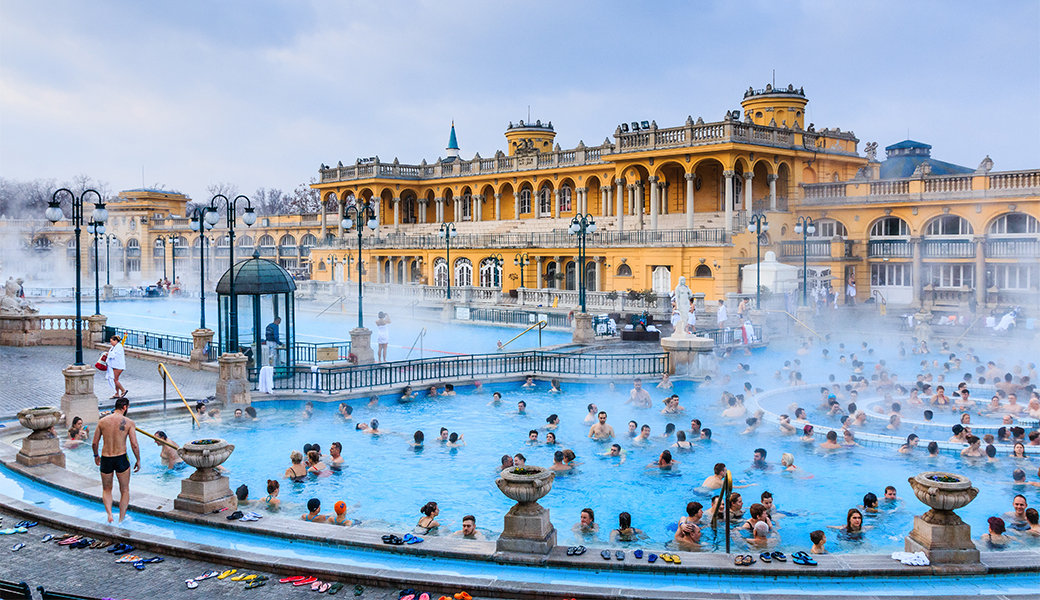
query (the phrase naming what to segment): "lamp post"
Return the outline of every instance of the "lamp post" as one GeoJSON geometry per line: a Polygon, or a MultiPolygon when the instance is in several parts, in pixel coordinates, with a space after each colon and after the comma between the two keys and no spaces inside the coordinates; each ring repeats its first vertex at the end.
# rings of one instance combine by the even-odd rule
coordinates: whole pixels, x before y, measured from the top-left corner
{"type": "Polygon", "coordinates": [[[207,207],[195,207],[191,216],[190,226],[193,231],[200,233],[199,243],[200,249],[200,329],[206,329],[205,318],[206,313],[205,298],[205,247],[207,240],[205,233],[212,229],[213,225],[206,218],[209,208],[207,207]]]}
{"type": "Polygon", "coordinates": [[[92,220],[88,222],[87,229],[89,234],[93,235],[94,241],[94,261],[95,283],[95,315],[100,315],[99,268],[98,237],[105,234],[105,225],[92,220]]]}
{"type": "Polygon", "coordinates": [[[114,237],[113,234],[105,234],[106,244],[106,287],[111,286],[110,269],[110,255],[111,241],[114,237]]]}
{"type": "Polygon", "coordinates": [[[446,239],[447,284],[447,298],[450,302],[451,296],[451,280],[452,270],[450,258],[450,243],[451,239],[457,236],[457,233],[455,224],[451,222],[441,223],[440,230],[440,234],[446,239]]]}
{"type": "MultiPolygon", "coordinates": [[[[163,280],[167,280],[167,266],[166,255],[168,249],[165,236],[161,236],[157,239],[162,242],[162,245],[164,249],[163,259],[163,280]]],[[[162,285],[160,285],[160,294],[162,291],[162,285]]]]}
{"type": "Polygon", "coordinates": [[[595,232],[597,228],[593,215],[590,213],[585,215],[579,214],[572,219],[570,226],[568,230],[570,234],[578,236],[579,263],[579,301],[582,313],[586,313],[585,267],[587,240],[587,235],[595,232]]]}
{"type": "Polygon", "coordinates": [[[795,233],[803,235],[803,300],[802,305],[807,307],[807,237],[815,233],[816,229],[812,218],[807,216],[799,216],[794,229],[795,233]]]}
{"type": "Polygon", "coordinates": [[[234,285],[234,244],[235,238],[234,227],[236,219],[236,208],[239,200],[245,200],[246,204],[242,218],[248,228],[255,223],[257,215],[251,205],[249,198],[243,195],[238,195],[232,200],[221,194],[217,194],[212,199],[205,216],[206,222],[212,226],[219,222],[219,214],[217,210],[217,199],[224,199],[226,215],[229,232],[229,269],[230,273],[229,292],[231,304],[229,318],[229,325],[228,348],[230,352],[238,352],[239,347],[238,340],[238,325],[237,302],[234,285]]]}
{"type": "Polygon", "coordinates": [[[60,205],[59,195],[63,192],[72,197],[72,221],[74,225],[76,261],[76,285],[75,289],[76,309],[75,331],[76,335],[76,366],[83,366],[81,300],[81,268],[80,237],[83,220],[83,200],[89,193],[93,193],[97,198],[92,216],[93,222],[103,224],[107,219],[108,213],[100,193],[92,189],[86,190],[77,198],[73,192],[65,188],[61,188],[54,193],[46,211],[46,216],[52,223],[56,223],[62,219],[64,215],[60,205]]]}
{"type": "Polygon", "coordinates": [[[374,230],[379,226],[370,200],[362,204],[355,203],[346,208],[341,224],[344,231],[351,229],[356,224],[358,239],[358,272],[359,276],[358,283],[358,329],[363,329],[363,318],[362,303],[363,299],[362,270],[362,233],[366,223],[369,229],[374,230]]]}
{"type": "Polygon", "coordinates": [[[495,264],[495,268],[492,275],[492,287],[501,287],[501,280],[500,273],[505,260],[500,252],[489,256],[489,259],[493,260],[495,264]]]}
{"type": "Polygon", "coordinates": [[[748,231],[752,233],[756,234],[756,258],[757,262],[756,267],[756,311],[761,309],[760,302],[761,280],[760,281],[761,269],[761,234],[768,231],[769,227],[765,214],[753,214],[749,220],[748,231]]]}
{"type": "Polygon", "coordinates": [[[530,264],[530,260],[528,255],[525,251],[525,253],[517,253],[514,258],[514,265],[519,266],[520,270],[520,287],[524,289],[524,269],[530,264]]]}

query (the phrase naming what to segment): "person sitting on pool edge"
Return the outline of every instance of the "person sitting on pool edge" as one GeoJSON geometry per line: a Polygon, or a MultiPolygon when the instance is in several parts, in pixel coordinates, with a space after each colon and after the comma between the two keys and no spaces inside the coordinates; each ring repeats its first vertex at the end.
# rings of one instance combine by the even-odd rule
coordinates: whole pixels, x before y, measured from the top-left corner
{"type": "Polygon", "coordinates": [[[319,514],[321,506],[320,500],[316,498],[312,498],[307,502],[308,513],[301,516],[301,520],[311,522],[322,523],[326,522],[327,517],[319,514]]]}
{"type": "Polygon", "coordinates": [[[457,537],[470,540],[482,541],[485,539],[482,533],[476,530],[475,525],[475,516],[471,515],[465,515],[462,520],[462,530],[453,533],[451,537],[457,537]]]}
{"type": "Polygon", "coordinates": [[[641,537],[645,537],[643,531],[637,528],[631,527],[632,518],[629,512],[621,512],[619,515],[619,527],[611,531],[610,536],[611,543],[626,542],[631,542],[641,537]]]}
{"type": "Polygon", "coordinates": [[[427,535],[439,527],[440,523],[434,519],[439,513],[439,509],[437,503],[432,501],[425,504],[420,510],[423,515],[419,520],[417,524],[413,529],[413,533],[420,535],[427,535]]]}

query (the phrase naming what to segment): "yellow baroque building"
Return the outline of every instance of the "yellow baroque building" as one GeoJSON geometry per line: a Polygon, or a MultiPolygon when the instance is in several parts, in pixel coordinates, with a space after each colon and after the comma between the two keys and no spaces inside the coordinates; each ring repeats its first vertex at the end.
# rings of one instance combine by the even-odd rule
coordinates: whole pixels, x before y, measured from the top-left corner
{"type": "MultiPolygon", "coordinates": [[[[1040,308],[1040,170],[998,172],[987,157],[974,169],[933,160],[929,145],[909,140],[886,147],[886,158],[879,161],[875,142],[863,146],[852,132],[805,123],[806,96],[800,88],[746,90],[741,108],[714,122],[691,117],[678,126],[660,127],[655,121],[622,123],[600,145],[561,149],[552,122],[508,124],[505,151],[463,160],[452,124],[446,158],[410,165],[371,158],[320,169],[321,212],[295,215],[261,215],[254,227],[236,226],[236,259],[258,253],[321,285],[357,282],[358,236],[340,225],[344,216],[356,216],[356,207],[370,203],[379,225],[375,231],[363,228],[360,277],[393,296],[397,286],[427,286],[424,297],[437,298],[449,282],[462,299],[575,307],[581,282],[577,237],[568,232],[572,219],[584,214],[598,226],[586,240],[586,282],[592,312],[614,307],[610,292],[671,290],[684,275],[691,289],[709,301],[754,289],[754,281],[744,287],[741,267],[755,263],[758,250],[801,269],[804,254],[810,288],[831,288],[844,303],[847,282],[855,282],[858,303],[870,299],[892,305],[955,310],[1018,304],[1033,312],[1040,308]],[[757,236],[748,232],[749,216],[758,213],[768,221],[769,229],[757,236]],[[796,224],[812,219],[812,235],[798,234],[796,224]],[[455,229],[449,252],[443,230],[455,229]]],[[[94,261],[90,235],[82,235],[84,286],[89,288],[95,263],[113,286],[149,284],[176,271],[184,290],[198,290],[202,243],[206,245],[207,290],[228,265],[229,246],[223,220],[204,238],[193,232],[185,212],[189,197],[159,190],[128,190],[111,201],[107,237],[94,261]]],[[[27,279],[45,279],[74,265],[75,255],[67,220],[54,227],[42,219],[0,221],[0,236],[20,239],[21,250],[49,259],[27,279]]],[[[3,245],[9,271],[12,244],[3,245]]]]}

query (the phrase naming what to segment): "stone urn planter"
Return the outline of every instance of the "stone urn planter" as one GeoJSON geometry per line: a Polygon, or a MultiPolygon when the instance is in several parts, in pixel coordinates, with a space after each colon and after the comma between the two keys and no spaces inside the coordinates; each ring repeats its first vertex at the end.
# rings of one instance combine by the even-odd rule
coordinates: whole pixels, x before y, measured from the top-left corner
{"type": "Polygon", "coordinates": [[[57,435],[50,429],[60,421],[62,415],[61,411],[53,407],[33,407],[24,409],[18,412],[17,417],[22,426],[32,431],[27,437],[22,440],[22,448],[16,456],[17,462],[29,466],[35,466],[46,463],[50,463],[61,467],[65,467],[65,457],[60,445],[60,441],[57,435]]]}
{"type": "Polygon", "coordinates": [[[924,551],[933,565],[955,565],[960,572],[975,567],[984,570],[979,560],[980,555],[971,539],[970,526],[952,511],[968,505],[978,495],[979,489],[972,487],[970,479],[953,473],[929,471],[907,479],[916,497],[930,508],[924,515],[914,517],[914,528],[905,540],[905,549],[910,552],[924,551]]]}
{"type": "Polygon", "coordinates": [[[228,459],[234,450],[234,445],[220,439],[203,439],[185,443],[177,452],[184,462],[196,469],[194,473],[182,481],[182,490],[175,500],[174,505],[176,509],[202,514],[206,514],[225,507],[233,508],[236,503],[229,486],[229,479],[218,472],[217,467],[228,459]]]}
{"type": "Polygon", "coordinates": [[[550,522],[549,511],[536,502],[551,491],[555,475],[551,470],[535,466],[528,466],[523,468],[512,468],[502,471],[496,481],[497,486],[503,494],[517,503],[505,514],[503,531],[497,542],[497,552],[521,555],[519,559],[540,563],[555,545],[557,532],[550,522]]]}

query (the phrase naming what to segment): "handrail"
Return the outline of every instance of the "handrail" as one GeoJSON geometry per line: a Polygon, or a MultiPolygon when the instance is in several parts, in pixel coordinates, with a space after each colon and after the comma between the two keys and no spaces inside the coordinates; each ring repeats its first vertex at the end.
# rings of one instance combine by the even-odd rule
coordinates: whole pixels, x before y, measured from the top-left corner
{"type": "Polygon", "coordinates": [[[543,320],[540,320],[527,328],[522,332],[506,342],[498,344],[498,349],[502,350],[508,345],[528,332],[536,327],[540,328],[539,329],[539,335],[541,334],[541,330],[547,326],[547,321],[543,320]]]}
{"type": "Polygon", "coordinates": [[[731,471],[727,469],[723,480],[723,484],[720,489],[719,502],[714,508],[710,524],[713,530],[717,532],[718,510],[719,505],[722,505],[725,517],[726,543],[726,554],[730,553],[730,503],[729,499],[733,488],[732,475],[731,471]]]}
{"type": "Polygon", "coordinates": [[[197,417],[186,400],[184,396],[163,363],[159,363],[158,366],[159,373],[170,380],[185,406],[188,410],[194,421],[195,425],[201,427],[201,425],[197,417]]]}
{"type": "Polygon", "coordinates": [[[984,313],[977,316],[956,341],[954,345],[955,345],[961,341],[978,321],[986,315],[984,313]]]}
{"type": "Polygon", "coordinates": [[[173,449],[178,449],[177,446],[167,441],[145,431],[140,428],[135,426],[136,431],[143,434],[159,443],[163,444],[173,449]]]}
{"type": "Polygon", "coordinates": [[[825,340],[825,338],[816,332],[803,322],[793,315],[786,311],[780,310],[764,310],[761,312],[774,313],[780,313],[784,314],[788,316],[797,323],[802,326],[807,330],[815,335],[822,340],[825,340]]]}
{"type": "MultiPolygon", "coordinates": [[[[427,332],[426,328],[422,327],[417,337],[405,358],[405,360],[408,360],[412,352],[415,348],[415,343],[421,343],[425,336],[427,332]]],[[[423,352],[420,344],[420,359],[424,358],[423,357],[423,352]]]]}

